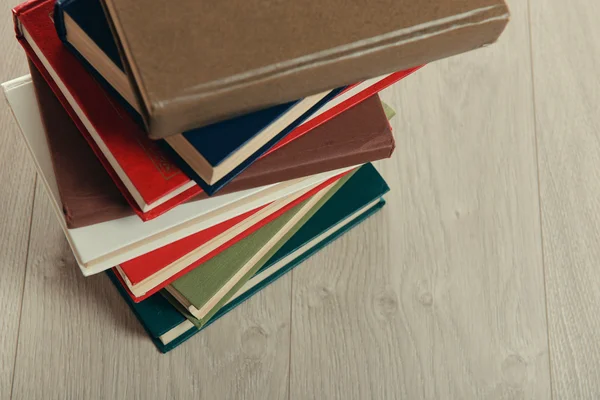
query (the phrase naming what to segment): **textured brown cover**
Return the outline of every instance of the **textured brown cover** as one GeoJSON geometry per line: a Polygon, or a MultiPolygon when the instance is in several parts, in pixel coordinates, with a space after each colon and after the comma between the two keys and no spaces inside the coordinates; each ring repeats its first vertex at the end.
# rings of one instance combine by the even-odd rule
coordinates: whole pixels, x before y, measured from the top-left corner
{"type": "Polygon", "coordinates": [[[395,143],[387,117],[378,96],[373,96],[304,136],[299,138],[264,158],[257,161],[230,183],[222,189],[223,193],[231,192],[310,175],[326,171],[364,163],[390,157],[395,147],[395,143]]]}
{"type": "MultiPolygon", "coordinates": [[[[257,161],[218,193],[223,194],[270,184],[389,157],[394,149],[394,141],[389,124],[378,96],[374,96],[266,157],[257,161]]],[[[66,221],[70,228],[80,227],[115,219],[134,214],[107,173],[36,68],[30,63],[30,69],[45,126],[66,221]]],[[[194,199],[205,198],[207,194],[203,193],[194,199]]]]}
{"type": "Polygon", "coordinates": [[[42,76],[32,62],[28,59],[30,71],[40,109],[53,164],[66,222],[69,228],[75,228],[119,218],[134,214],[131,208],[99,161],[42,76]]]}
{"type": "Polygon", "coordinates": [[[336,87],[415,66],[480,47],[496,40],[508,22],[509,14],[504,0],[279,0],[272,1],[252,0],[205,1],[193,0],[166,1],[162,0],[103,0],[119,45],[130,80],[138,96],[151,139],[165,137],[263,107],[293,100],[336,87]]]}

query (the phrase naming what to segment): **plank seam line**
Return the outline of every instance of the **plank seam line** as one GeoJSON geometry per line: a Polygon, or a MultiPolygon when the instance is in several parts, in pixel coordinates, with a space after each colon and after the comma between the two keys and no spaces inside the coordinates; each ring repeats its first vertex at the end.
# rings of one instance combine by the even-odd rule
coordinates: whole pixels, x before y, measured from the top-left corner
{"type": "Polygon", "coordinates": [[[294,278],[294,268],[290,272],[290,307],[289,328],[290,332],[289,337],[289,344],[288,367],[288,400],[292,399],[291,398],[291,380],[292,358],[292,339],[293,331],[292,327],[293,319],[293,304],[294,300],[293,296],[294,278]]]}
{"type": "Polygon", "coordinates": [[[536,167],[537,181],[539,223],[542,264],[543,285],[544,291],[544,307],[546,323],[546,334],[548,354],[548,367],[550,382],[550,390],[551,400],[554,399],[552,359],[551,350],[548,305],[548,295],[546,273],[546,269],[543,222],[541,190],[540,165],[537,114],[537,103],[536,98],[534,58],[531,9],[531,0],[527,0],[527,10],[530,58],[531,85],[531,89],[533,105],[533,122],[534,130],[536,167]]]}
{"type": "Polygon", "coordinates": [[[36,173],[34,178],[33,187],[33,193],[32,197],[30,218],[29,225],[29,230],[27,240],[26,255],[24,265],[24,275],[22,287],[19,317],[17,328],[17,335],[14,359],[13,366],[13,370],[11,382],[10,399],[13,399],[13,393],[16,374],[16,365],[19,348],[19,342],[21,329],[22,315],[23,309],[25,288],[27,276],[27,268],[29,260],[29,254],[31,242],[31,236],[35,203],[36,197],[38,175],[36,173]]]}

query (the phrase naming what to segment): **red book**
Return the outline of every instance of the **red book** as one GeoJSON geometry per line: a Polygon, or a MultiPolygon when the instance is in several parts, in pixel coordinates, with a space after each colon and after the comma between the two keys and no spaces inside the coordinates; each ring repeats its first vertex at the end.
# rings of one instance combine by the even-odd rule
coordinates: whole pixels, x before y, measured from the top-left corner
{"type": "Polygon", "coordinates": [[[246,213],[155,250],[136,258],[123,263],[113,269],[134,301],[139,302],[150,296],[185,274],[282,215],[294,207],[337,181],[349,172],[345,172],[329,179],[314,187],[288,200],[283,199],[260,208],[246,213]],[[195,250],[205,245],[213,239],[239,226],[246,221],[257,215],[263,210],[267,210],[271,207],[272,212],[261,219],[255,221],[236,235],[220,244],[213,245],[213,250],[208,251],[205,255],[181,268],[165,271],[169,266],[182,259],[195,250]]]}
{"type": "Polygon", "coordinates": [[[86,138],[105,166],[110,166],[110,172],[120,189],[126,188],[126,197],[134,201],[134,208],[145,220],[157,216],[178,204],[201,192],[200,188],[170,161],[155,142],[150,141],[143,130],[119,104],[110,97],[102,87],[64,46],[56,34],[51,18],[54,2],[50,0],[34,0],[20,5],[13,10],[17,38],[25,49],[28,55],[40,70],[69,114],[87,134],[86,138]]]}

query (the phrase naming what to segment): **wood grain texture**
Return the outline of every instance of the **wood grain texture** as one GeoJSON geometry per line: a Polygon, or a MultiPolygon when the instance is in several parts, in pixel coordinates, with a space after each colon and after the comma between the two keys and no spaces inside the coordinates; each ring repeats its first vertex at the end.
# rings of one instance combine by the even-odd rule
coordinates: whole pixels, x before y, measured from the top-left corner
{"type": "MultiPolygon", "coordinates": [[[[5,101],[1,99],[0,114],[0,269],[2,275],[0,279],[0,302],[3,312],[2,322],[0,324],[0,399],[6,399],[10,397],[17,342],[23,285],[24,280],[35,179],[35,172],[29,160],[28,152],[18,132],[18,128],[5,101]]],[[[0,53],[2,57],[0,64],[0,81],[4,81],[22,75],[26,70],[25,56],[17,50],[18,43],[14,40],[1,40],[0,45],[0,53]]],[[[10,14],[5,12],[0,27],[0,37],[7,38],[13,36],[10,14]]],[[[3,0],[0,3],[4,9],[8,9],[10,4],[3,0]]]]}
{"type": "Polygon", "coordinates": [[[256,296],[252,301],[241,306],[183,346],[166,355],[159,354],[105,275],[85,278],[81,275],[56,220],[44,189],[38,183],[32,222],[32,230],[13,393],[13,399],[92,399],[237,398],[287,398],[289,354],[289,278],[256,296]]]}
{"type": "Polygon", "coordinates": [[[394,121],[397,148],[394,159],[379,164],[392,188],[386,209],[294,273],[292,307],[291,398],[366,399],[398,398],[417,399],[548,399],[550,383],[546,328],[536,164],[527,3],[512,1],[512,22],[499,43],[489,48],[429,65],[383,96],[399,112],[394,121]]]}
{"type": "Polygon", "coordinates": [[[600,4],[593,0],[579,0],[572,2],[553,0],[531,0],[531,27],[532,33],[535,98],[540,175],[540,193],[541,197],[550,346],[554,398],[598,399],[600,395],[600,289],[599,247],[600,235],[600,75],[600,48],[598,19],[600,15],[600,4]]]}

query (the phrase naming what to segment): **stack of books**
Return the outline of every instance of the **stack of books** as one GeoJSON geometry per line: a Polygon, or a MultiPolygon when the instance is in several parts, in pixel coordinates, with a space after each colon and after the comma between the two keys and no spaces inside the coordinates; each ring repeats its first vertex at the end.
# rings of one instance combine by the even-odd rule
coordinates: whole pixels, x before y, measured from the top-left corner
{"type": "Polygon", "coordinates": [[[105,271],[161,352],[173,349],[383,207],[388,186],[370,162],[391,157],[395,144],[388,118],[392,112],[381,103],[377,93],[414,73],[425,63],[495,42],[508,21],[508,11],[503,0],[435,1],[415,2],[404,0],[364,1],[278,2],[266,4],[255,0],[210,3],[188,0],[171,5],[157,0],[31,0],[13,9],[16,35],[27,56],[31,74],[3,84],[4,91],[82,273],[87,277],[105,271]]]}

